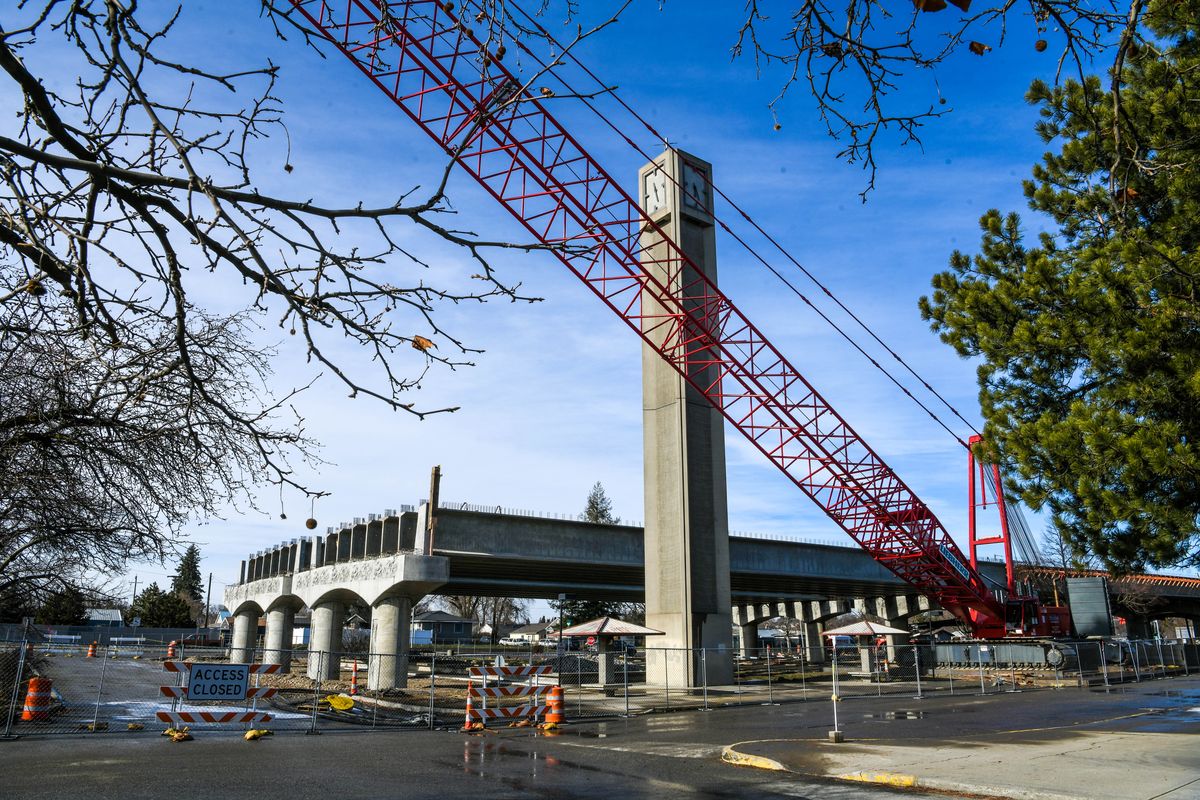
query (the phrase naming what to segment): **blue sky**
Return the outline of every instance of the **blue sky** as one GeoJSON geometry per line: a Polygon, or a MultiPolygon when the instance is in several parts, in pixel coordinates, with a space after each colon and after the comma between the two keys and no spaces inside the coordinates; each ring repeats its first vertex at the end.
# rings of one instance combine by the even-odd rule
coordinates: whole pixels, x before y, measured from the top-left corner
{"type": "MultiPolygon", "coordinates": [[[[797,86],[781,107],[779,132],[767,108],[783,75],[771,69],[758,78],[749,60],[730,62],[741,3],[637,0],[617,24],[578,50],[593,69],[678,146],[714,163],[716,181],[973,421],[978,418],[974,366],[957,358],[919,319],[916,303],[954,248],[972,249],[978,241],[977,218],[989,208],[1024,209],[1020,183],[1045,148],[1031,131],[1036,114],[1021,98],[1031,78],[1053,74],[1054,52],[1037,55],[1021,18],[1006,45],[982,58],[964,53],[947,62],[937,76],[951,114],[923,129],[924,147],[885,141],[879,146],[877,189],[862,203],[865,173],[834,158],[841,145],[826,136],[811,99],[797,86]]],[[[433,370],[412,399],[421,406],[458,405],[461,411],[420,421],[364,399],[350,400],[335,382],[323,378],[296,403],[328,463],[307,477],[330,494],[315,509],[321,527],[424,498],[432,464],[442,465],[444,499],[562,513],[578,513],[592,484],[601,480],[624,520],[643,518],[639,343],[621,323],[552,258],[536,254],[495,257],[504,277],[546,300],[534,306],[499,303],[445,307],[442,319],[469,343],[486,349],[473,369],[433,370]]],[[[442,165],[438,150],[336,53],[324,62],[298,42],[280,42],[249,0],[236,3],[188,1],[174,36],[180,57],[198,57],[239,69],[271,61],[282,68],[277,93],[286,111],[294,173],[284,173],[282,136],[259,149],[261,186],[331,204],[390,202],[407,189],[434,181],[442,165]]],[[[965,542],[965,455],[961,448],[730,240],[718,236],[721,286],[936,513],[961,542],[965,542]]],[[[728,432],[730,529],[817,539],[846,538],[769,464],[728,432]]],[[[286,520],[280,519],[274,491],[263,491],[264,514],[238,513],[192,526],[189,534],[203,548],[203,572],[213,571],[215,601],[247,552],[304,534],[309,502],[285,494],[286,520]]],[[[564,98],[561,114],[593,155],[634,194],[639,158],[610,133],[582,121],[564,98]]],[[[514,223],[477,188],[459,176],[451,189],[463,226],[489,237],[521,238],[514,223]]],[[[432,266],[424,279],[456,281],[473,270],[462,254],[439,242],[403,229],[399,232],[432,266]]],[[[264,339],[281,345],[275,366],[280,389],[307,381],[313,371],[269,319],[264,321],[264,339]]],[[[937,99],[923,77],[904,98],[922,106],[937,99]]],[[[175,566],[148,565],[129,572],[161,583],[175,566]]],[[[349,363],[370,369],[345,342],[337,350],[349,363]]],[[[424,363],[415,351],[400,356],[415,373],[424,363]]],[[[652,153],[660,149],[645,132],[629,131],[652,153]]],[[[953,6],[927,26],[945,26],[953,6]]],[[[411,276],[413,265],[397,263],[390,268],[411,276]]]]}

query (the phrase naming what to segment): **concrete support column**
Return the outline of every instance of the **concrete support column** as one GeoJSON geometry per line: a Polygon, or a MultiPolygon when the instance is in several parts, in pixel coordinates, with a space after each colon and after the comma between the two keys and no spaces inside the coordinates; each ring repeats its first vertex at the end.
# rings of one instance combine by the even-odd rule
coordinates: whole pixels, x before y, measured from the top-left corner
{"type": "Polygon", "coordinates": [[[744,656],[749,655],[759,647],[758,628],[758,622],[744,622],[738,625],[739,641],[739,645],[744,656]]]}
{"type": "Polygon", "coordinates": [[[373,691],[407,687],[411,619],[413,602],[409,597],[395,596],[381,599],[372,608],[369,651],[368,688],[373,691]]]}
{"type": "Polygon", "coordinates": [[[309,678],[325,680],[338,677],[340,673],[340,651],[342,647],[343,628],[345,615],[345,603],[334,600],[315,604],[311,610],[311,626],[307,674],[309,678]]]}
{"type": "Polygon", "coordinates": [[[294,623],[294,611],[289,607],[279,607],[268,610],[267,615],[263,663],[281,665],[280,672],[285,673],[290,672],[294,623]]]}
{"type": "Polygon", "coordinates": [[[232,645],[230,653],[230,662],[235,663],[252,663],[254,659],[255,643],[257,636],[258,609],[240,611],[234,615],[232,645]]]}
{"type": "Polygon", "coordinates": [[[825,649],[822,635],[825,627],[823,623],[803,621],[802,625],[805,642],[805,656],[808,662],[816,664],[825,664],[825,649]]]}
{"type": "MultiPolygon", "coordinates": [[[[727,684],[733,681],[731,634],[727,496],[723,417],[647,344],[643,349],[646,625],[666,632],[655,644],[672,650],[647,651],[647,675],[652,684],[669,672],[672,682],[690,686],[727,684]]],[[[647,229],[642,240],[643,267],[686,306],[706,302],[696,270],[716,283],[716,247],[711,206],[711,165],[676,150],[669,150],[639,170],[639,188],[644,207],[668,238],[688,255],[688,266],[657,230],[647,229]],[[679,188],[686,185],[693,187],[686,198],[679,188]]],[[[646,334],[655,344],[674,351],[679,348],[678,330],[655,316],[656,312],[677,313],[673,302],[666,308],[648,292],[643,298],[646,334]]],[[[689,377],[702,387],[718,383],[721,375],[702,352],[689,355],[689,377]]]]}

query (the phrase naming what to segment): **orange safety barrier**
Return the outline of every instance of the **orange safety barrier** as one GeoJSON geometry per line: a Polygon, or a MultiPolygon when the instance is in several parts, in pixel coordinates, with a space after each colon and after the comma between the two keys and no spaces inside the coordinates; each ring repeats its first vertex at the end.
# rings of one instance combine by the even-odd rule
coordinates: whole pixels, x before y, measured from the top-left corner
{"type": "Polygon", "coordinates": [[[174,640],[169,643],[166,657],[168,660],[172,660],[176,658],[176,653],[177,641],[174,640]]]}
{"type": "Polygon", "coordinates": [[[561,724],[565,722],[564,711],[564,694],[561,686],[553,686],[550,691],[548,704],[549,710],[544,719],[545,723],[550,723],[561,724]]]}
{"type": "Polygon", "coordinates": [[[49,709],[52,698],[52,680],[44,677],[32,677],[30,681],[21,718],[22,721],[41,721],[49,719],[49,709]]]}
{"type": "Polygon", "coordinates": [[[89,658],[96,658],[96,641],[94,641],[89,645],[86,657],[89,658]]]}

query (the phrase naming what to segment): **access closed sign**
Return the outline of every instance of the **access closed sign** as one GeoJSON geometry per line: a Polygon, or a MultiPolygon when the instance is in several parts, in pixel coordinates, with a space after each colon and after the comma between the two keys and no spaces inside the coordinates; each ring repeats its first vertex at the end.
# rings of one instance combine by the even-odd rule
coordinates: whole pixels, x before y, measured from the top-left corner
{"type": "Polygon", "coordinates": [[[206,700],[242,700],[246,698],[250,666],[246,664],[206,664],[196,663],[190,665],[187,695],[190,702],[206,700]]]}

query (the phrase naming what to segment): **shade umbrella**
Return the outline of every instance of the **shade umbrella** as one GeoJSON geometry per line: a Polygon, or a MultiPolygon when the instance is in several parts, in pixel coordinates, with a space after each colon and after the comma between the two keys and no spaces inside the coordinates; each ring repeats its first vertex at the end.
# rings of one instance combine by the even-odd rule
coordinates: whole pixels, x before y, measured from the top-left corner
{"type": "Polygon", "coordinates": [[[572,626],[563,630],[561,635],[565,637],[612,637],[638,635],[665,635],[665,632],[608,616],[605,616],[591,621],[572,626]]]}
{"type": "Polygon", "coordinates": [[[610,658],[609,645],[614,638],[621,636],[636,636],[665,635],[665,632],[611,617],[607,616],[567,628],[561,632],[561,637],[587,637],[594,640],[597,646],[597,660],[598,682],[602,687],[615,680],[615,662],[610,658]]]}
{"type": "Polygon", "coordinates": [[[826,631],[822,635],[828,637],[845,635],[852,636],[908,635],[911,631],[899,629],[879,623],[864,620],[826,631]]]}

